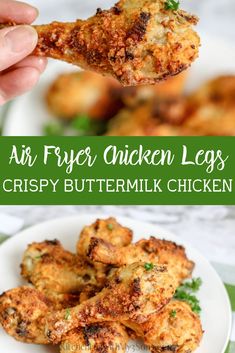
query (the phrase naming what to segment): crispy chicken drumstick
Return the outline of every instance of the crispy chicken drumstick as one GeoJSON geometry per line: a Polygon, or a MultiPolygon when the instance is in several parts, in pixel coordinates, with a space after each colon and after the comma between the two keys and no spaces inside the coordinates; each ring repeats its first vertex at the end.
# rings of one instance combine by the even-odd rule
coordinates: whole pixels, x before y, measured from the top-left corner
{"type": "Polygon", "coordinates": [[[107,265],[112,265],[118,267],[140,261],[143,261],[161,265],[166,265],[169,271],[178,282],[179,286],[183,280],[190,277],[194,267],[194,263],[188,259],[184,248],[170,241],[158,239],[151,236],[149,240],[143,239],[133,244],[133,243],[127,246],[119,248],[104,240],[94,237],[90,238],[90,244],[87,253],[91,260],[100,262],[107,265]]]}
{"type": "Polygon", "coordinates": [[[35,27],[39,35],[39,41],[35,53],[36,55],[49,57],[65,61],[79,66],[86,69],[115,77],[125,86],[131,86],[143,84],[153,84],[170,76],[175,75],[188,68],[198,55],[200,39],[191,26],[197,24],[197,18],[181,10],[172,10],[167,8],[165,0],[120,0],[114,7],[109,10],[98,9],[96,15],[86,20],[78,20],[72,23],[54,23],[35,27]]]}
{"type": "Polygon", "coordinates": [[[69,312],[66,310],[57,311],[46,317],[45,322],[45,332],[50,341],[54,343],[60,342],[62,337],[71,330],[79,326],[85,326],[96,322],[113,321],[119,321],[143,322],[147,320],[151,314],[155,313],[170,301],[174,294],[177,284],[168,272],[166,266],[156,266],[150,271],[145,269],[144,263],[134,263],[134,264],[117,269],[114,273],[107,287],[94,297],[75,307],[69,309],[69,312]]]}
{"type": "Polygon", "coordinates": [[[131,323],[127,324],[135,333],[137,336],[142,338],[149,349],[151,353],[187,353],[192,352],[199,346],[203,333],[199,316],[193,312],[188,304],[181,301],[173,300],[168,304],[159,312],[150,316],[149,320],[141,324],[131,323]]]}
{"type": "Polygon", "coordinates": [[[146,269],[144,263],[136,263],[117,269],[113,274],[107,287],[94,297],[77,306],[67,309],[55,311],[50,301],[42,294],[37,290],[25,287],[17,288],[2,294],[0,298],[0,322],[5,330],[12,336],[19,340],[26,342],[32,342],[45,344],[50,342],[55,344],[61,342],[68,332],[78,327],[85,327],[94,323],[111,322],[115,321],[122,322],[122,321],[139,324],[147,321],[150,315],[159,311],[171,300],[177,287],[177,283],[168,272],[166,266],[155,266],[150,271],[146,269]],[[16,304],[19,299],[22,304],[16,310],[16,304]],[[28,306],[28,300],[34,303],[28,306]]]}

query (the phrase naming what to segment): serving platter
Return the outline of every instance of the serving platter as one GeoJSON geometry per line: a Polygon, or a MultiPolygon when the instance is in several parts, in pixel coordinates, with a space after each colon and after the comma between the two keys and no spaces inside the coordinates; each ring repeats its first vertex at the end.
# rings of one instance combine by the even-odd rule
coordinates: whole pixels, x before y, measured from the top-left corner
{"type": "MultiPolygon", "coordinates": [[[[150,224],[123,217],[117,217],[117,220],[123,225],[131,228],[134,233],[134,241],[151,236],[154,236],[174,241],[185,246],[188,257],[196,263],[193,276],[202,278],[203,284],[198,295],[202,308],[202,312],[201,316],[203,328],[205,331],[201,344],[195,353],[224,353],[228,343],[231,329],[231,308],[227,293],[221,280],[209,262],[196,250],[187,243],[178,238],[173,234],[160,227],[150,224]]],[[[84,226],[92,223],[98,218],[105,218],[108,216],[103,214],[80,215],[70,217],[57,219],[45,222],[24,230],[13,237],[0,246],[0,293],[7,290],[18,286],[24,283],[20,276],[20,265],[23,253],[26,247],[29,243],[42,241],[46,239],[52,240],[56,238],[61,241],[65,248],[71,251],[75,251],[75,246],[80,232],[84,226]]],[[[17,342],[0,329],[0,351],[14,353],[40,353],[59,352],[59,347],[27,345],[17,342]]],[[[146,352],[146,348],[134,341],[129,344],[129,351],[139,353],[146,352]]]]}

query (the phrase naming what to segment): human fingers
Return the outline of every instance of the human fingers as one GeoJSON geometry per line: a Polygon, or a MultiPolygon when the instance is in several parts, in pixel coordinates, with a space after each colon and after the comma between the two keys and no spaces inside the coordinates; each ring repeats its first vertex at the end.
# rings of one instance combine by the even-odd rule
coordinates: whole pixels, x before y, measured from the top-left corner
{"type": "Polygon", "coordinates": [[[0,30],[0,72],[10,67],[23,59],[32,53],[37,44],[38,38],[37,33],[33,27],[29,26],[14,26],[16,27],[11,27],[0,30]]]}
{"type": "Polygon", "coordinates": [[[38,10],[35,8],[23,2],[12,0],[0,0],[0,22],[14,22],[20,24],[30,24],[37,18],[38,14],[38,10]]]}
{"type": "Polygon", "coordinates": [[[4,104],[9,100],[26,92],[33,88],[38,81],[40,76],[40,71],[33,67],[21,67],[12,71],[4,73],[0,77],[0,105],[4,104]]]}
{"type": "Polygon", "coordinates": [[[36,69],[41,73],[43,73],[46,68],[47,64],[47,58],[34,56],[33,55],[27,57],[13,66],[8,70],[5,71],[10,71],[14,70],[18,68],[27,67],[31,67],[36,69]]]}

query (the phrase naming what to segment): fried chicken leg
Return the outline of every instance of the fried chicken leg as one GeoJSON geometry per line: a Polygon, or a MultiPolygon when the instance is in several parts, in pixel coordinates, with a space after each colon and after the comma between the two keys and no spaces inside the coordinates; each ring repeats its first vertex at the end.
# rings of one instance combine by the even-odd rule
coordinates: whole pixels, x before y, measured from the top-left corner
{"type": "Polygon", "coordinates": [[[42,293],[35,289],[27,287],[19,287],[4,293],[0,296],[0,323],[5,331],[11,336],[15,338],[16,340],[27,343],[43,344],[47,344],[50,342],[44,333],[44,327],[41,323],[41,319],[51,311],[54,309],[52,302],[45,297],[42,293]]]}
{"type": "Polygon", "coordinates": [[[77,245],[77,253],[81,256],[87,257],[87,259],[90,260],[87,256],[87,252],[90,244],[90,238],[94,237],[108,241],[112,244],[118,247],[123,247],[128,245],[131,243],[133,234],[132,230],[119,224],[115,218],[111,217],[106,219],[98,219],[90,225],[84,227],[79,237],[77,245]]]}
{"type": "Polygon", "coordinates": [[[98,9],[96,15],[84,21],[80,19],[73,23],[62,23],[56,22],[47,25],[35,26],[39,36],[39,41],[35,53],[36,55],[49,57],[62,60],[99,73],[112,76],[120,81],[123,85],[130,86],[145,84],[154,84],[161,80],[179,73],[190,66],[198,55],[200,39],[191,27],[197,23],[197,18],[181,10],[174,11],[166,9],[166,0],[120,0],[114,7],[109,10],[98,9]]]}
{"type": "Polygon", "coordinates": [[[90,225],[84,227],[80,234],[79,239],[77,243],[77,251],[78,255],[83,257],[94,266],[96,270],[97,280],[100,282],[105,282],[109,270],[109,266],[96,262],[92,261],[87,255],[91,238],[94,237],[101,239],[107,240],[112,244],[118,247],[122,247],[131,244],[133,232],[130,229],[119,224],[115,218],[111,217],[105,219],[98,219],[90,225]]]}
{"type": "Polygon", "coordinates": [[[158,239],[151,236],[149,240],[143,239],[134,244],[131,244],[125,247],[119,248],[102,239],[95,238],[91,238],[88,254],[91,260],[119,267],[128,264],[140,261],[149,263],[153,263],[163,265],[167,265],[168,269],[178,281],[178,285],[185,279],[191,276],[192,271],[194,267],[194,263],[188,259],[184,248],[170,241],[158,239]]]}
{"type": "MultiPolygon", "coordinates": [[[[0,323],[4,329],[10,336],[23,343],[42,344],[50,344],[49,338],[45,336],[45,328],[41,319],[55,310],[54,302],[52,302],[38,290],[26,286],[16,288],[3,293],[0,297],[0,323]]],[[[69,332],[63,337],[60,349],[61,353],[74,353],[83,352],[85,348],[87,353],[100,353],[98,348],[102,346],[107,348],[106,353],[114,353],[119,351],[124,353],[128,339],[124,326],[118,323],[108,323],[104,322],[86,326],[82,328],[77,328],[69,332]]]]}
{"type": "Polygon", "coordinates": [[[151,315],[148,321],[142,324],[130,323],[128,325],[137,335],[139,337],[143,338],[145,343],[152,353],[173,353],[171,352],[180,353],[187,353],[192,352],[199,346],[203,333],[199,316],[193,313],[189,305],[184,302],[173,300],[163,308],[159,313],[151,315]]]}
{"type": "Polygon", "coordinates": [[[168,272],[166,266],[155,266],[150,271],[146,269],[144,263],[134,263],[134,264],[117,269],[110,280],[108,286],[95,296],[80,305],[70,309],[58,311],[47,316],[44,324],[47,337],[54,343],[60,342],[63,335],[77,327],[82,326],[86,326],[93,323],[111,321],[128,321],[140,323],[146,321],[150,315],[160,310],[163,306],[167,304],[173,296],[177,286],[176,282],[168,272]]]}
{"type": "Polygon", "coordinates": [[[78,304],[80,292],[87,286],[98,286],[96,279],[96,272],[94,268],[78,256],[64,249],[58,240],[53,241],[45,241],[41,243],[36,243],[30,244],[24,254],[21,269],[22,276],[31,283],[39,290],[45,294],[49,298],[60,303],[64,306],[68,307],[70,302],[74,305],[78,304]]]}

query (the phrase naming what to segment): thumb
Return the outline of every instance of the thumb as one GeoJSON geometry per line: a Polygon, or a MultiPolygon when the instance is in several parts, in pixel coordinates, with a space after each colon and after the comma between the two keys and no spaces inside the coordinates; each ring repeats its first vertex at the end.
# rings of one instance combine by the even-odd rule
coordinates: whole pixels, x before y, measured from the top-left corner
{"type": "Polygon", "coordinates": [[[38,38],[37,32],[33,27],[24,25],[25,26],[19,26],[11,27],[0,30],[0,71],[6,70],[13,65],[20,61],[27,56],[32,53],[37,44],[38,38]]]}

